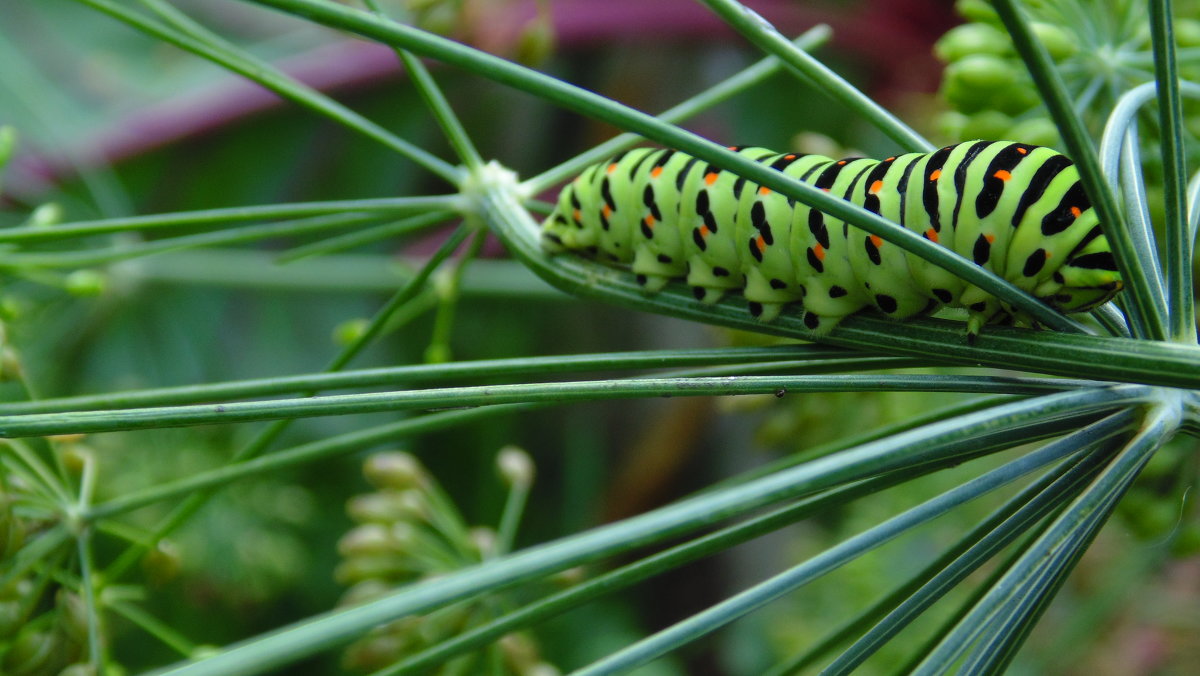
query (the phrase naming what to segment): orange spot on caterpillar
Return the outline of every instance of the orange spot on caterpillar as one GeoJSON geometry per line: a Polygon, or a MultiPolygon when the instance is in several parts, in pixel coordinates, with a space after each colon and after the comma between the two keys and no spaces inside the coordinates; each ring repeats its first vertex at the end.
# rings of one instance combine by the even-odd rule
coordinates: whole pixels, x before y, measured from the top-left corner
{"type": "Polygon", "coordinates": [[[894,156],[892,156],[887,158],[883,161],[887,162],[890,162],[895,160],[897,158],[894,156]]]}
{"type": "Polygon", "coordinates": [[[932,228],[929,228],[924,234],[927,239],[934,243],[938,243],[938,232],[932,228]]]}
{"type": "Polygon", "coordinates": [[[819,261],[824,261],[826,253],[824,247],[819,243],[813,248],[814,254],[819,261]]]}
{"type": "Polygon", "coordinates": [[[1052,257],[1052,253],[1051,252],[1047,250],[1043,250],[1044,252],[1045,257],[1047,260],[1051,258],[1052,257]]]}
{"type": "Polygon", "coordinates": [[[883,242],[882,238],[876,235],[870,235],[870,240],[873,245],[877,248],[881,246],[883,242]]]}
{"type": "Polygon", "coordinates": [[[652,178],[657,178],[662,173],[663,169],[661,166],[657,166],[651,169],[650,174],[652,178]]]}
{"type": "Polygon", "coordinates": [[[797,158],[797,154],[789,154],[784,157],[784,159],[789,161],[793,160],[797,158]]]}
{"type": "Polygon", "coordinates": [[[1072,206],[1070,209],[1071,214],[1076,218],[1081,217],[1082,211],[1078,207],[1072,206]]]}
{"type": "Polygon", "coordinates": [[[706,238],[710,235],[710,231],[707,225],[701,225],[699,230],[701,237],[706,238]]]}
{"type": "Polygon", "coordinates": [[[841,160],[836,163],[839,166],[845,165],[847,162],[847,160],[841,160]]]}
{"type": "Polygon", "coordinates": [[[610,218],[612,213],[612,208],[606,204],[602,208],[602,213],[605,219],[610,218]]]}
{"type": "Polygon", "coordinates": [[[868,191],[872,194],[877,194],[882,190],[883,184],[882,180],[877,180],[872,183],[868,191]]]}
{"type": "Polygon", "coordinates": [[[606,171],[606,173],[612,173],[617,169],[618,165],[617,163],[611,163],[607,166],[606,171]]]}
{"type": "Polygon", "coordinates": [[[732,151],[737,151],[737,146],[726,146],[726,149],[732,151]]]}
{"type": "Polygon", "coordinates": [[[940,169],[935,169],[929,176],[929,181],[935,181],[939,179],[942,173],[940,169]]]}
{"type": "Polygon", "coordinates": [[[704,181],[706,185],[712,185],[717,179],[719,175],[715,172],[709,172],[704,177],[704,181]]]}
{"type": "Polygon", "coordinates": [[[984,236],[986,241],[990,244],[995,242],[996,237],[994,234],[985,234],[984,236]]]}
{"type": "Polygon", "coordinates": [[[765,251],[766,245],[764,237],[760,235],[755,238],[755,245],[759,252],[761,253],[765,251]]]}
{"type": "Polygon", "coordinates": [[[1028,154],[1028,150],[1024,148],[1019,147],[1016,149],[1019,154],[1024,155],[1028,154]]]}
{"type": "Polygon", "coordinates": [[[828,193],[830,192],[830,188],[822,188],[821,190],[824,192],[828,193]]]}
{"type": "Polygon", "coordinates": [[[1011,172],[1004,170],[997,170],[993,175],[994,177],[1006,182],[1011,179],[1011,172]]]}
{"type": "Polygon", "coordinates": [[[757,194],[764,195],[770,194],[771,190],[768,188],[764,186],[760,186],[757,194]]]}
{"type": "Polygon", "coordinates": [[[652,228],[655,226],[656,222],[655,218],[651,215],[647,215],[643,220],[644,223],[647,227],[652,228]]]}
{"type": "Polygon", "coordinates": [[[581,222],[581,214],[580,210],[577,209],[573,211],[572,216],[573,214],[573,219],[577,222],[581,222]]]}

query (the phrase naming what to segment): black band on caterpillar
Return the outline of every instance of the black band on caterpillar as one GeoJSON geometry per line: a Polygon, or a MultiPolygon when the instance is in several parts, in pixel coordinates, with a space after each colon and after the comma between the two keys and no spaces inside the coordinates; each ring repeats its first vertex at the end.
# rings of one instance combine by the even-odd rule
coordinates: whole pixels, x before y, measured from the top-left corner
{"type": "MultiPolygon", "coordinates": [[[[871,306],[896,320],[931,313],[943,306],[968,308],[970,336],[986,323],[1032,324],[1029,317],[946,271],[874,236],[723,170],[676,151],[640,147],[588,169],[562,190],[556,209],[543,224],[543,245],[550,251],[572,250],[609,264],[628,265],[648,292],[658,291],[671,279],[684,278],[698,300],[715,303],[728,289],[741,289],[754,315],[768,322],[788,303],[803,303],[807,327],[824,333],[846,316],[871,306]]],[[[988,269],[1064,313],[1087,311],[1111,299],[1123,287],[1112,254],[1070,159],[1048,148],[1009,142],[972,141],[924,154],[914,153],[879,160],[778,153],[758,147],[734,148],[738,153],[879,214],[988,269]]]]}

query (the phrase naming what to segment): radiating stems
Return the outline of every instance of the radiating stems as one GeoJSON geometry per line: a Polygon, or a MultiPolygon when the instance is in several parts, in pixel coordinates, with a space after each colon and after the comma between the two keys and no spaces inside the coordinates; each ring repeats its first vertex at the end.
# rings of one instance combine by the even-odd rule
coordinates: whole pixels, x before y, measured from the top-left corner
{"type": "Polygon", "coordinates": [[[580,676],[596,676],[628,670],[706,635],[905,533],[965,503],[1011,482],[1028,473],[1074,454],[1114,433],[1120,426],[1099,425],[1088,428],[1022,456],[841,542],[793,568],[629,646],[576,672],[580,676]]]}
{"type": "Polygon", "coordinates": [[[433,285],[438,301],[429,343],[425,351],[425,361],[429,363],[446,363],[452,361],[451,341],[455,317],[463,276],[467,268],[478,256],[486,240],[486,230],[478,230],[464,253],[444,275],[434,281],[433,285]]]}
{"type": "MultiPolygon", "coordinates": [[[[139,15],[110,0],[76,0],[148,34],[205,58],[272,90],[281,96],[337,122],[366,136],[401,154],[452,184],[457,182],[458,171],[454,166],[401,138],[327,97],[296,82],[270,65],[238,49],[185,17],[177,19],[191,23],[187,31],[174,29],[139,15]]],[[[162,16],[170,14],[181,17],[175,10],[157,0],[147,0],[156,4],[162,16]]]]}
{"type": "MultiPolygon", "coordinates": [[[[669,123],[678,123],[720,103],[740,92],[764,81],[779,71],[782,66],[781,61],[774,57],[768,57],[760,61],[704,91],[672,107],[657,116],[659,120],[669,123]]],[[[642,137],[635,133],[625,132],[523,182],[522,186],[525,193],[536,195],[567,179],[575,176],[588,166],[601,161],[640,141],[642,137]]],[[[810,29],[795,40],[794,45],[801,50],[811,50],[827,41],[832,32],[827,25],[819,25],[810,29]]]]}
{"type": "Polygon", "coordinates": [[[941,666],[956,661],[996,621],[1035,591],[1045,576],[1056,574],[1051,569],[1057,557],[1067,556],[1089,540],[1088,532],[1100,526],[1112,505],[1120,498],[1154,451],[1169,439],[1178,427],[1180,410],[1177,406],[1161,405],[1153,408],[1144,426],[1104,471],[1064,511],[997,584],[993,585],[974,607],[925,659],[914,672],[923,676],[940,673],[941,666]]]}
{"type": "Polygon", "coordinates": [[[700,0],[758,48],[781,59],[787,67],[806,81],[870,122],[904,149],[911,152],[927,152],[934,149],[933,145],[918,133],[839,75],[790,42],[762,17],[735,0],[700,0]]]}
{"type": "Polygon", "coordinates": [[[1158,103],[1163,176],[1165,222],[1164,226],[1166,282],[1169,304],[1168,318],[1171,337],[1178,342],[1197,343],[1193,281],[1193,243],[1186,220],[1186,175],[1179,76],[1176,60],[1176,44],[1170,0],[1149,0],[1150,29],[1158,93],[1158,103]]]}
{"type": "Polygon", "coordinates": [[[1113,251],[1130,297],[1129,311],[1136,316],[1135,326],[1144,326],[1153,340],[1166,340],[1166,319],[1158,310],[1153,291],[1143,271],[1138,265],[1134,246],[1127,230],[1123,213],[1118,209],[1117,202],[1102,173],[1096,151],[1080,117],[1075,113],[1063,82],[1046,49],[1034,36],[1028,22],[1013,0],[995,0],[993,6],[1007,29],[1017,51],[1024,61],[1052,118],[1056,124],[1074,162],[1113,251]]]}

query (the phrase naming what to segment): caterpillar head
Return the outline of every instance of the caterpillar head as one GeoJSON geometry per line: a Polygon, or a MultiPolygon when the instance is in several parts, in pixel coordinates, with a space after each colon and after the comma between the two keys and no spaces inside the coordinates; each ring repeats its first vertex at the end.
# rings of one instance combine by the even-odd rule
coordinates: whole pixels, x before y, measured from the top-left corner
{"type": "Polygon", "coordinates": [[[541,235],[542,245],[545,250],[552,253],[567,251],[573,251],[586,255],[596,252],[597,246],[597,234],[594,229],[584,226],[579,203],[574,194],[573,183],[563,190],[555,210],[542,224],[541,235]]]}
{"type": "Polygon", "coordinates": [[[1053,275],[1051,280],[1039,287],[1036,294],[1051,306],[1065,314],[1088,311],[1100,306],[1112,299],[1124,286],[1107,240],[1102,236],[1096,238],[1074,253],[1053,275]]]}

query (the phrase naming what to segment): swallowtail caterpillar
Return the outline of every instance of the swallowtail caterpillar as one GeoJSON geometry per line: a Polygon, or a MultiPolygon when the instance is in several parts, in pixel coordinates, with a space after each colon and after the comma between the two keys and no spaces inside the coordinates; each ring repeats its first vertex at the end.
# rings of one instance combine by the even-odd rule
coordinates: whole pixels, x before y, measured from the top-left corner
{"type": "MultiPolygon", "coordinates": [[[[803,304],[805,325],[819,334],[828,332],[844,317],[870,307],[896,319],[930,314],[945,306],[967,308],[969,340],[987,323],[1035,326],[1033,318],[937,266],[821,212],[678,151],[639,147],[587,169],[561,191],[556,208],[542,226],[542,244],[549,252],[572,251],[607,264],[630,267],[647,292],[657,292],[671,279],[684,278],[700,302],[714,303],[729,289],[741,289],[754,316],[769,322],[789,303],[803,304]]],[[[912,153],[880,160],[777,153],[760,147],[734,147],[738,153],[883,216],[988,269],[1064,313],[1088,311],[1110,300],[1123,287],[1115,260],[1071,160],[1052,149],[1012,142],[973,141],[952,145],[930,153],[912,153]]]]}

